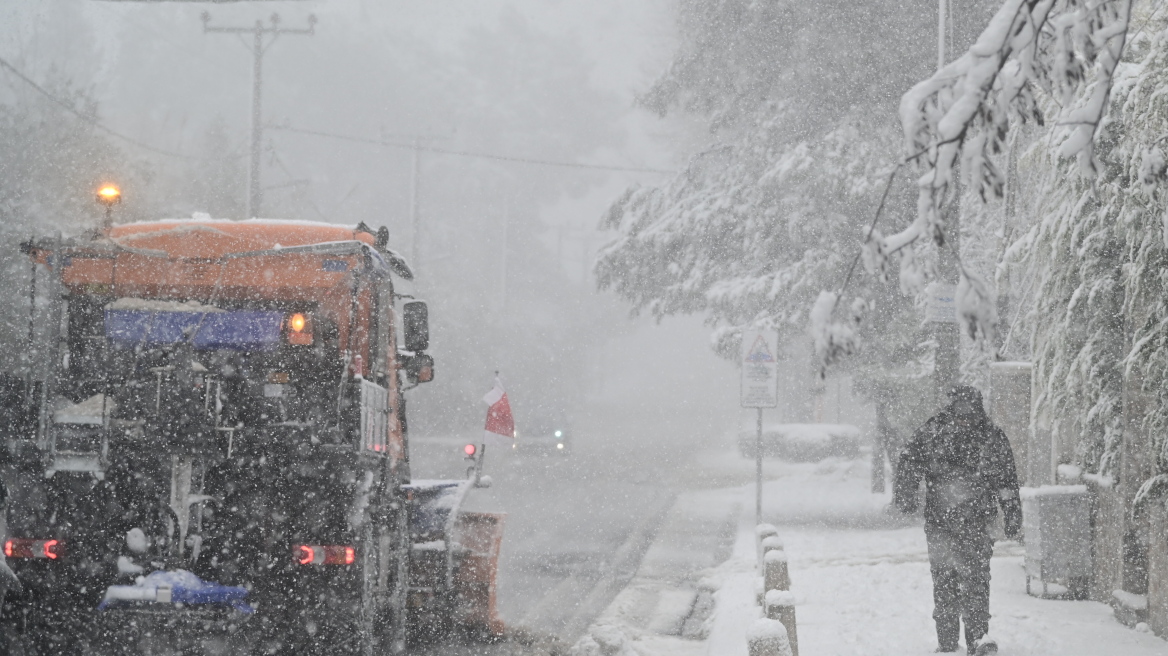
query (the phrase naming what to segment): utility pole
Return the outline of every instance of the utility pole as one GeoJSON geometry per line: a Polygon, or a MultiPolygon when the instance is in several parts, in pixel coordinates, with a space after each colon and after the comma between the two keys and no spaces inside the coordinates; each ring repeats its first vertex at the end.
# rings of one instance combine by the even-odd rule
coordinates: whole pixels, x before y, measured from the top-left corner
{"type": "Polygon", "coordinates": [[[937,55],[938,59],[937,68],[939,71],[946,64],[948,56],[946,44],[946,34],[948,22],[948,0],[938,0],[938,42],[937,55]]]}
{"type": "Polygon", "coordinates": [[[316,19],[314,15],[307,17],[308,27],[295,29],[281,28],[279,14],[273,14],[270,19],[270,26],[266,26],[258,19],[252,27],[227,27],[210,25],[211,15],[206,11],[202,15],[204,33],[253,34],[253,42],[250,48],[253,55],[253,74],[251,144],[250,163],[248,175],[248,199],[247,210],[248,218],[257,218],[261,212],[262,205],[261,164],[263,128],[262,117],[262,66],[264,53],[281,34],[302,35],[313,35],[316,19]],[[265,45],[265,40],[268,35],[272,36],[265,45]]]}
{"type": "Polygon", "coordinates": [[[415,270],[415,278],[420,261],[421,224],[419,210],[420,157],[421,145],[421,137],[413,137],[410,201],[409,207],[411,227],[411,263],[415,270]]]}
{"type": "MultiPolygon", "coordinates": [[[[410,242],[410,263],[415,275],[415,285],[420,278],[419,271],[422,258],[422,222],[420,214],[421,154],[434,141],[447,138],[439,135],[412,135],[411,181],[409,201],[409,218],[411,229],[410,242]]],[[[383,138],[389,136],[383,132],[383,138]]],[[[406,135],[395,135],[400,138],[406,135]]]]}
{"type": "MultiPolygon", "coordinates": [[[[953,186],[952,198],[947,202],[943,199],[942,213],[945,218],[945,245],[939,249],[939,260],[938,264],[939,284],[932,295],[948,298],[949,310],[932,323],[934,339],[936,343],[934,366],[935,389],[942,395],[940,399],[944,403],[944,394],[957,385],[960,368],[960,330],[956,313],[956,289],[960,275],[960,221],[962,188],[959,179],[959,173],[955,171],[956,181],[953,186]]],[[[946,65],[948,57],[950,26],[952,17],[948,0],[938,0],[937,63],[938,71],[946,65]]]]}
{"type": "Polygon", "coordinates": [[[500,310],[505,310],[507,303],[509,240],[509,234],[511,207],[511,201],[510,192],[507,192],[504,201],[504,206],[502,230],[502,245],[500,257],[500,288],[499,292],[500,302],[500,310]]]}

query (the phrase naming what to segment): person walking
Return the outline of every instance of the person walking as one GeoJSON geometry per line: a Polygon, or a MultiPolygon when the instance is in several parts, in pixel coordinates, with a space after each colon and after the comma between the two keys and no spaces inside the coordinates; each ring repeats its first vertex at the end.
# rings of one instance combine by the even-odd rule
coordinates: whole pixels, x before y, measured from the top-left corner
{"type": "Polygon", "coordinates": [[[982,656],[998,653],[996,641],[989,636],[989,602],[990,562],[994,543],[990,528],[1000,504],[1003,514],[1006,538],[1019,539],[1022,527],[1022,513],[1018,492],[1019,486],[1013,453],[1004,432],[991,422],[984,410],[980,392],[971,386],[959,386],[949,393],[950,404],[917,430],[901,452],[894,482],[894,504],[903,513],[916,513],[921,480],[925,481],[925,528],[934,592],[934,617],[939,646],[937,652],[957,652],[962,621],[968,654],[982,656]]]}

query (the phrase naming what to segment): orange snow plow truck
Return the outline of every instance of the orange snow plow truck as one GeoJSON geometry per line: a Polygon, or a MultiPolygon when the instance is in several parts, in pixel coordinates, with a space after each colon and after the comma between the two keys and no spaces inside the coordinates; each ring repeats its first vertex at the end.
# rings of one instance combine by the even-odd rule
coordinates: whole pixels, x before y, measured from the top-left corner
{"type": "Polygon", "coordinates": [[[413,279],[408,264],[388,246],[387,230],[290,221],[194,219],[117,225],[91,238],[34,240],[22,246],[33,262],[28,331],[32,365],[27,375],[1,380],[6,447],[0,454],[0,469],[10,493],[4,556],[22,584],[7,596],[0,623],[12,653],[380,654],[401,652],[408,643],[456,633],[487,637],[503,632],[495,610],[495,576],[503,516],[463,511],[462,502],[481,479],[410,482],[405,391],[434,378],[426,303],[395,293],[394,278],[413,279]]]}

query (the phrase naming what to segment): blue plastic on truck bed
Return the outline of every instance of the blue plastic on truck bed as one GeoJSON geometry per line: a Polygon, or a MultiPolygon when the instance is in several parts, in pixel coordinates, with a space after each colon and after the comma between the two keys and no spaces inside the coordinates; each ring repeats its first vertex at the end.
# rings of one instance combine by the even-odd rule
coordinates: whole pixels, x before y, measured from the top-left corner
{"type": "Polygon", "coordinates": [[[465,481],[455,480],[423,480],[401,486],[412,501],[410,505],[409,518],[410,530],[416,541],[422,541],[438,539],[445,539],[444,532],[446,523],[454,507],[459,485],[465,481]]]}

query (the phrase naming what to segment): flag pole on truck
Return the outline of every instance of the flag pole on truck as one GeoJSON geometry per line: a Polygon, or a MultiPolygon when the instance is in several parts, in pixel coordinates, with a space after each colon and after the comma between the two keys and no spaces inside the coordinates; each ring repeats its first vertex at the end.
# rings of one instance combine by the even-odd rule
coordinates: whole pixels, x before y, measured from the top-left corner
{"type": "MultiPolygon", "coordinates": [[[[515,424],[509,400],[502,381],[496,370],[493,388],[481,399],[488,406],[483,439],[477,457],[476,468],[481,469],[482,459],[486,444],[491,444],[499,446],[514,446],[516,437],[515,424]]],[[[468,450],[468,455],[472,455],[468,450]]]]}

